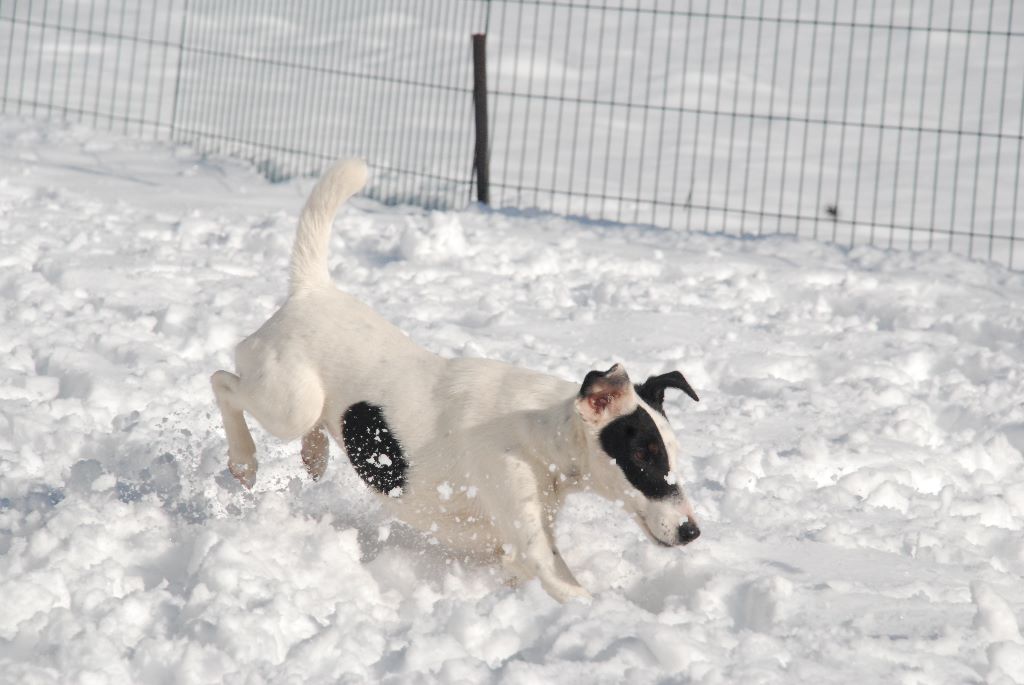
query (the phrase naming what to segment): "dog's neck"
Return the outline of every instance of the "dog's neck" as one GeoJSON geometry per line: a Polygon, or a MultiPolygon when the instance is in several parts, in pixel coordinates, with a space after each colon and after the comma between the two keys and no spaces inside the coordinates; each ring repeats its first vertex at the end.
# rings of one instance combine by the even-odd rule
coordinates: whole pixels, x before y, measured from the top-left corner
{"type": "Polygon", "coordinates": [[[559,499],[571,492],[585,489],[587,485],[582,475],[589,472],[589,449],[582,421],[575,407],[575,398],[571,398],[545,411],[539,412],[535,424],[538,429],[535,437],[543,442],[536,451],[538,458],[536,465],[538,480],[550,484],[549,491],[559,499]]]}

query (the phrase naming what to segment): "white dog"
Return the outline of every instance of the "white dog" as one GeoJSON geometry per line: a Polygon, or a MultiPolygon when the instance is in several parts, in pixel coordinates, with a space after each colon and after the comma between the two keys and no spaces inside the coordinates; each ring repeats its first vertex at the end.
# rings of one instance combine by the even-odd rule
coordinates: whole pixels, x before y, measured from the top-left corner
{"type": "Polygon", "coordinates": [[[623,504],[652,539],[664,545],[684,545],[700,536],[694,514],[677,478],[678,445],[662,410],[665,388],[678,388],[699,399],[680,372],[671,372],[634,386],[619,363],[606,372],[589,371],[581,385],[485,359],[445,359],[423,349],[364,304],[337,290],[330,281],[327,258],[332,221],[340,204],[364,186],[368,170],[356,159],[332,167],[315,186],[302,211],[292,254],[290,293],[284,305],[259,329],[236,347],[237,375],[219,370],[210,378],[227,434],[230,473],[250,488],[257,475],[255,447],[244,417],[246,411],[268,431],[282,440],[302,439],[301,457],[314,480],[326,469],[328,445],[324,430],[343,448],[359,476],[383,498],[398,518],[433,535],[453,549],[472,555],[497,555],[516,578],[538,577],[546,590],[559,601],[588,596],[554,547],[553,517],[569,492],[587,489],[623,504]]]}

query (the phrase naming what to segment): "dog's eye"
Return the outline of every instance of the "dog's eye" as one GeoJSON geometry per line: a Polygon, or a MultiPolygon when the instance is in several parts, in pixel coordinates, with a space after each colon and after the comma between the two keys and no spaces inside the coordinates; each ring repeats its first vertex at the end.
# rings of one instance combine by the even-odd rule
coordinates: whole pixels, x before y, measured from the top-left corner
{"type": "Polygon", "coordinates": [[[633,457],[636,461],[644,463],[648,462],[650,456],[648,452],[642,449],[638,449],[633,452],[633,457]]]}

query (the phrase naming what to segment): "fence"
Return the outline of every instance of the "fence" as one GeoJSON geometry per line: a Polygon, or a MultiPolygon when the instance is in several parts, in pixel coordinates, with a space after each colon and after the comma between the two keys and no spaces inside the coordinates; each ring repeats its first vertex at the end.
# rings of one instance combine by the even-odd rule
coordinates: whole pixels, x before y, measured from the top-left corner
{"type": "Polygon", "coordinates": [[[369,194],[386,202],[457,208],[473,197],[473,86],[471,33],[487,32],[491,143],[490,194],[493,206],[537,209],[606,220],[739,234],[800,234],[850,244],[949,249],[1019,267],[1024,104],[1024,13],[1010,0],[964,3],[953,0],[721,0],[717,2],[518,0],[300,0],[174,0],[146,4],[124,1],[5,0],[0,6],[1,112],[62,118],[251,159],[272,179],[317,172],[327,161],[349,153],[367,157],[375,173],[369,194]]]}

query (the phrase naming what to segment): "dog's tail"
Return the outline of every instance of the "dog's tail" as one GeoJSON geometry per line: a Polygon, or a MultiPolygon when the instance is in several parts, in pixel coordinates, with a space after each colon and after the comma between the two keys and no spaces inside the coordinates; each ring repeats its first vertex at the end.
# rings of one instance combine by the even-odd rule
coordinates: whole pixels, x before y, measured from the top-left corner
{"type": "Polygon", "coordinates": [[[368,175],[366,164],[357,158],[337,163],[324,174],[313,189],[301,213],[292,253],[290,291],[294,293],[330,284],[327,257],[333,219],[340,205],[365,186],[368,175]]]}

